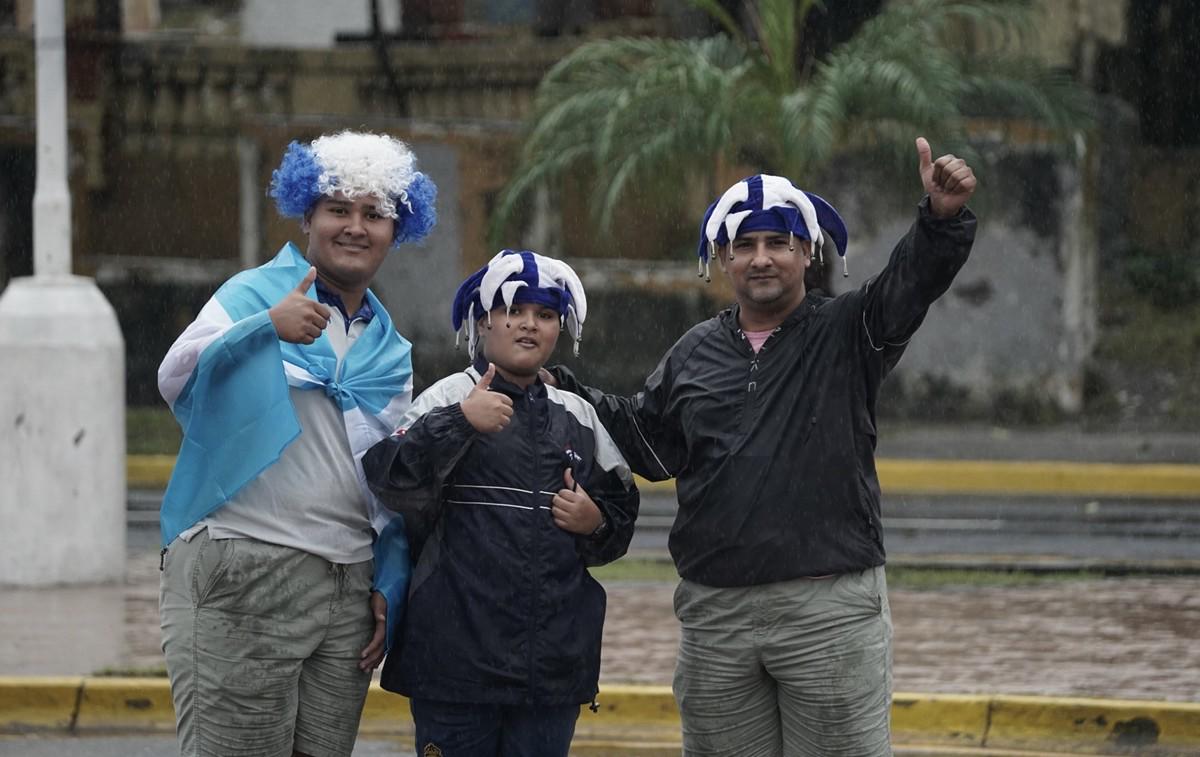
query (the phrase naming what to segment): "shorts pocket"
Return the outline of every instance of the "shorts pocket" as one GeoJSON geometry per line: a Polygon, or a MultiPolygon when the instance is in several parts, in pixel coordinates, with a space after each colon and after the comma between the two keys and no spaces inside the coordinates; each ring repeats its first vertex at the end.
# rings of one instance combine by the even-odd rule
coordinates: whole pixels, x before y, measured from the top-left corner
{"type": "Polygon", "coordinates": [[[192,572],[192,593],[193,605],[198,607],[204,604],[227,572],[232,561],[235,545],[238,539],[225,539],[217,540],[211,539],[206,531],[198,537],[204,540],[199,546],[194,561],[192,572]]]}
{"type": "Polygon", "coordinates": [[[836,596],[848,606],[864,610],[874,614],[880,614],[883,610],[884,601],[879,578],[879,568],[870,568],[863,571],[843,574],[837,577],[833,590],[836,596]]]}

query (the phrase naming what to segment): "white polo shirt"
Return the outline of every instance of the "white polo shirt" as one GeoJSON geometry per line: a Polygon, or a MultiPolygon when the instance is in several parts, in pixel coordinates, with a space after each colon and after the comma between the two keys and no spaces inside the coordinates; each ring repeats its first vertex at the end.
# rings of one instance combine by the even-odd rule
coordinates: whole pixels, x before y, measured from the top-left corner
{"type": "MultiPolygon", "coordinates": [[[[302,550],[336,563],[355,563],[371,559],[374,536],[368,513],[366,496],[360,485],[357,467],[351,452],[341,409],[323,391],[289,388],[290,396],[302,432],[283,452],[280,458],[217,510],[181,535],[186,541],[206,527],[212,539],[249,538],[302,550]]],[[[339,373],[346,353],[368,322],[357,318],[347,326],[340,308],[330,306],[331,320],[325,331],[337,356],[339,373]]]]}

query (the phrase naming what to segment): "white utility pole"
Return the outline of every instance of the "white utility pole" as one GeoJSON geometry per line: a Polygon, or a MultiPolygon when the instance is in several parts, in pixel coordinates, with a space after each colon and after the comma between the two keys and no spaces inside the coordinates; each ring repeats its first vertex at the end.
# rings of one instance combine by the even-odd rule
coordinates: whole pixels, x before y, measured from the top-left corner
{"type": "Polygon", "coordinates": [[[91,279],[71,275],[71,208],[68,178],[66,55],[63,0],[37,0],[35,15],[37,91],[37,179],[33,201],[35,276],[13,279],[0,297],[0,584],[32,586],[116,581],[123,577],[125,560],[125,518],[124,343],[115,312],[91,279]]]}

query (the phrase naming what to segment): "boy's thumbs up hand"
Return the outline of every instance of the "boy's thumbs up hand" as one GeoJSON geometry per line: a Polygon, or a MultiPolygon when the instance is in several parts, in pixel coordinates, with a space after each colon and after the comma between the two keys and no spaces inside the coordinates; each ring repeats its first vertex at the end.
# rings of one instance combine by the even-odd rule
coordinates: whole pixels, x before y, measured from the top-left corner
{"type": "Polygon", "coordinates": [[[307,297],[307,292],[315,280],[317,272],[315,267],[311,267],[303,280],[268,311],[271,320],[280,339],[287,342],[302,344],[312,344],[320,335],[329,322],[331,314],[326,306],[307,297]]]}
{"type": "Polygon", "coordinates": [[[556,525],[566,531],[585,536],[593,534],[603,521],[603,515],[598,507],[585,490],[579,487],[573,476],[573,470],[569,467],[564,470],[564,487],[552,499],[552,516],[556,525]]]}
{"type": "Polygon", "coordinates": [[[490,391],[490,385],[495,378],[496,370],[494,364],[489,363],[488,369],[481,377],[478,383],[460,404],[463,414],[475,430],[481,433],[492,433],[502,431],[511,421],[513,413],[512,399],[502,393],[490,391]]]}

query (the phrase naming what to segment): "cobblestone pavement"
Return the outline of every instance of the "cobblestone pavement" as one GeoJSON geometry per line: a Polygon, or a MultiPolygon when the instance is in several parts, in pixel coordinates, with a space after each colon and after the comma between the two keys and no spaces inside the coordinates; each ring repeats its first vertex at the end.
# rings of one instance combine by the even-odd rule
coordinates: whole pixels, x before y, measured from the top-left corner
{"type": "MultiPolygon", "coordinates": [[[[945,588],[934,590],[893,589],[890,596],[895,630],[895,689],[902,692],[1045,694],[1200,701],[1200,644],[1196,644],[1196,629],[1200,627],[1200,576],[1119,578],[1061,581],[1026,587],[945,588]]],[[[104,668],[154,669],[162,667],[157,614],[157,554],[131,555],[126,586],[0,591],[0,675],[88,674],[104,668]]],[[[616,581],[608,583],[608,614],[605,626],[602,683],[670,684],[679,630],[671,608],[673,583],[616,581]]]]}
{"type": "MultiPolygon", "coordinates": [[[[894,629],[894,684],[897,691],[1059,695],[1200,701],[1200,644],[1196,644],[1196,629],[1200,627],[1200,577],[1138,577],[1056,582],[1037,586],[1002,588],[949,588],[933,590],[892,590],[890,594],[894,629]]],[[[627,582],[608,585],[609,607],[604,636],[603,681],[669,684],[679,632],[671,610],[672,586],[660,583],[642,584],[627,582]]]]}

